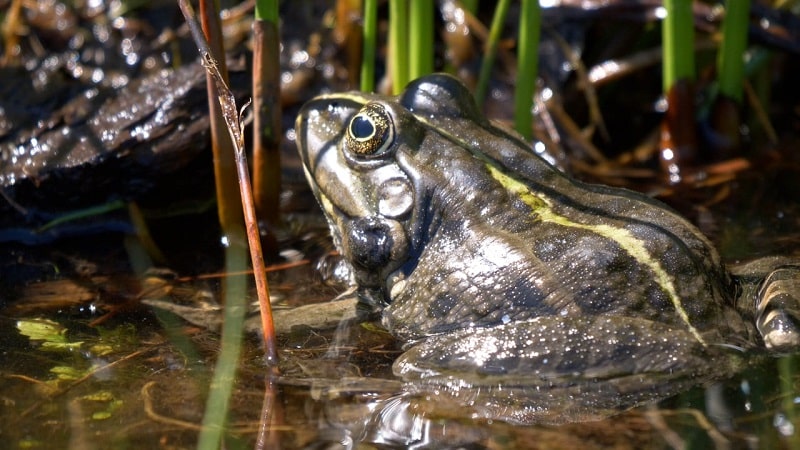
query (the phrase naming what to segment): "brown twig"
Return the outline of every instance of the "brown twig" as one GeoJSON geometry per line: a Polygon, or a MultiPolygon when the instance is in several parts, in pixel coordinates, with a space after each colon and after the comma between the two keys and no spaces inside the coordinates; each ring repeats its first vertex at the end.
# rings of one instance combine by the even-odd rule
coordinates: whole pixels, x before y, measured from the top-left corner
{"type": "MultiPolygon", "coordinates": [[[[218,214],[223,233],[232,245],[243,245],[242,213],[237,191],[235,179],[234,145],[228,137],[226,113],[222,111],[223,105],[215,98],[221,95],[218,89],[219,85],[211,73],[207,73],[207,89],[209,96],[210,127],[214,167],[218,214]]],[[[207,53],[215,62],[219,76],[226,85],[228,81],[228,74],[226,66],[218,4],[211,0],[199,1],[205,50],[201,54],[207,53]]],[[[196,43],[198,38],[197,26],[191,32],[196,43]]]]}
{"type": "Polygon", "coordinates": [[[24,27],[22,23],[22,12],[23,0],[12,0],[5,14],[5,18],[0,29],[0,33],[5,43],[5,49],[4,54],[0,62],[0,66],[7,66],[17,62],[18,60],[19,31],[24,27]]]}
{"type": "MultiPolygon", "coordinates": [[[[151,420],[158,423],[175,427],[179,429],[184,429],[198,431],[202,430],[202,425],[197,423],[166,416],[156,411],[153,396],[150,391],[157,383],[154,381],[149,381],[140,390],[143,401],[145,415],[151,420]]],[[[232,423],[227,426],[226,430],[234,434],[243,434],[252,433],[259,431],[263,428],[260,422],[246,421],[248,422],[232,423]]],[[[273,431],[290,432],[297,431],[296,427],[277,425],[271,425],[266,428],[273,431]]]]}
{"type": "MultiPolygon", "coordinates": [[[[254,273],[252,269],[243,271],[219,273],[212,273],[181,277],[175,279],[175,281],[182,282],[187,282],[197,280],[214,279],[218,279],[232,276],[251,275],[254,273]]],[[[279,264],[273,264],[265,268],[266,273],[276,272],[298,267],[310,264],[310,260],[306,259],[302,259],[302,260],[287,262],[279,264]]]]}
{"type": "Polygon", "coordinates": [[[184,429],[199,431],[202,429],[202,425],[191,422],[173,418],[162,415],[156,412],[153,403],[152,395],[150,393],[150,389],[157,383],[153,381],[150,381],[143,386],[141,390],[144,406],[144,412],[148,418],[158,423],[174,426],[184,429]]]}
{"type": "Polygon", "coordinates": [[[180,7],[189,26],[201,56],[201,62],[214,81],[219,102],[234,148],[235,160],[247,235],[259,304],[266,362],[273,370],[277,371],[277,359],[276,340],[264,260],[261,247],[260,237],[252,193],[251,183],[244,146],[244,126],[241,120],[241,112],[236,109],[235,97],[222,76],[196,21],[193,10],[187,0],[179,0],[180,7]]]}

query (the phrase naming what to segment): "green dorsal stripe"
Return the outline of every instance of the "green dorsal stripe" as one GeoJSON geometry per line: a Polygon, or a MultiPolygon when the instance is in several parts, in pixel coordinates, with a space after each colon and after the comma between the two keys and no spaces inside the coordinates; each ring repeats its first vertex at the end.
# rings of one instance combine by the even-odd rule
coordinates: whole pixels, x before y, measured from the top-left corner
{"type": "Polygon", "coordinates": [[[629,230],[602,224],[596,225],[591,225],[573,222],[569,219],[554,212],[548,199],[540,195],[536,195],[524,184],[505,174],[491,163],[485,163],[492,177],[512,194],[517,196],[532,209],[541,221],[552,223],[563,226],[586,230],[614,241],[638,262],[650,268],[655,277],[656,282],[668,296],[679,316],[686,324],[690,331],[699,342],[706,345],[698,331],[691,323],[687,313],[683,307],[681,299],[677,293],[673,279],[647,249],[643,240],[636,237],[629,230]]]}

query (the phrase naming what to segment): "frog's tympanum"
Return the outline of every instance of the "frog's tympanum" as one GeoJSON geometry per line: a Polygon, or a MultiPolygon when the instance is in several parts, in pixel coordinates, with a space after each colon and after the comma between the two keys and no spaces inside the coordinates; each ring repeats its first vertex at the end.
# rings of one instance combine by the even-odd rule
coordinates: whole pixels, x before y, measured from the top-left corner
{"type": "Polygon", "coordinates": [[[447,390],[482,415],[523,422],[536,419],[537,411],[556,408],[592,415],[590,410],[626,406],[669,394],[732,371],[740,351],[765,347],[776,352],[792,351],[800,345],[799,309],[800,267],[775,259],[763,275],[731,276],[708,240],[686,220],[659,202],[629,190],[586,184],[572,179],[537,155],[523,139],[483,118],[468,91],[456,78],[439,74],[416,79],[398,98],[355,93],[324,95],[307,103],[297,121],[298,147],[308,179],[330,224],[335,245],[352,268],[360,302],[382,310],[383,325],[409,348],[395,363],[393,370],[415,389],[447,390]]]}

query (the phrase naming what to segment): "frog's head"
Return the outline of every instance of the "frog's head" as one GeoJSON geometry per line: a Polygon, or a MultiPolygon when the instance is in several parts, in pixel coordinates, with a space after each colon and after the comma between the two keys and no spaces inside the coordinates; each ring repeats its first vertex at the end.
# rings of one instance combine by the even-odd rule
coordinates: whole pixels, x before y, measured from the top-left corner
{"type": "Polygon", "coordinates": [[[420,148],[444,148],[452,145],[439,129],[426,124],[424,119],[472,116],[480,118],[471,95],[461,83],[447,75],[432,75],[415,81],[398,98],[353,92],[320,96],[307,103],[298,116],[296,127],[298,148],[307,178],[328,220],[336,247],[353,268],[357,284],[384,297],[376,300],[387,302],[386,293],[391,290],[391,274],[407,263],[412,263],[425,239],[436,204],[431,198],[428,177],[420,174],[420,148]]]}

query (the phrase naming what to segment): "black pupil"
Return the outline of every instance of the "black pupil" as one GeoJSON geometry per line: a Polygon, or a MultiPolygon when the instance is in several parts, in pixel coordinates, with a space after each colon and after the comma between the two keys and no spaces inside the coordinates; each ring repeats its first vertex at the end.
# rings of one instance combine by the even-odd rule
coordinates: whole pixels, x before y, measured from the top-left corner
{"type": "Polygon", "coordinates": [[[352,135],[356,138],[367,138],[373,135],[375,131],[374,127],[371,121],[361,116],[358,116],[353,119],[351,126],[351,131],[352,135]]]}

